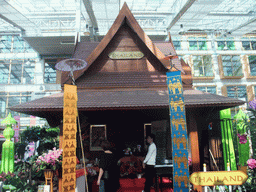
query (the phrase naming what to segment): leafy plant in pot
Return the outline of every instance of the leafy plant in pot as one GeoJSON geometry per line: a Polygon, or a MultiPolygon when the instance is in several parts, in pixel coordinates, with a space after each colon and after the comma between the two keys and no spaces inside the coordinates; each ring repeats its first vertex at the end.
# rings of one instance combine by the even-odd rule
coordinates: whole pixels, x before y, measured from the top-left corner
{"type": "Polygon", "coordinates": [[[61,174],[62,160],[62,149],[59,149],[53,148],[53,150],[50,150],[46,153],[45,153],[38,157],[36,162],[39,166],[41,170],[52,170],[53,172],[57,172],[57,170],[59,174],[61,174]]]}

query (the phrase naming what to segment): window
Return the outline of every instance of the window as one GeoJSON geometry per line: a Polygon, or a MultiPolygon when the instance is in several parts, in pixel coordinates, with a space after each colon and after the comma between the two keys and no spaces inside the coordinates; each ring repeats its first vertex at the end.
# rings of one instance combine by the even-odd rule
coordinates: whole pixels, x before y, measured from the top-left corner
{"type": "Polygon", "coordinates": [[[45,67],[44,80],[45,83],[56,83],[56,68],[55,70],[54,65],[51,65],[47,63],[45,63],[45,67]]]}
{"type": "Polygon", "coordinates": [[[193,65],[194,73],[194,77],[209,77],[213,76],[212,59],[210,55],[206,55],[204,56],[193,56],[193,65]]]}
{"type": "Polygon", "coordinates": [[[235,50],[235,46],[234,41],[217,41],[217,49],[220,50],[235,50]]]}
{"type": "Polygon", "coordinates": [[[17,53],[24,52],[25,48],[25,43],[23,39],[19,36],[13,36],[13,53],[17,53]]]}
{"type": "Polygon", "coordinates": [[[0,41],[1,39],[0,44],[0,53],[11,53],[12,37],[13,36],[0,36],[0,41]]]}
{"type": "MultiPolygon", "coordinates": [[[[14,59],[10,59],[11,57],[3,59],[0,62],[0,84],[34,84],[35,68],[35,60],[36,58],[27,59],[23,59],[19,57],[19,58],[14,59]]],[[[8,36],[0,36],[0,53],[23,53],[27,52],[32,53],[36,53],[31,48],[22,38],[22,37],[15,35],[10,35],[8,36]]]]}
{"type": "Polygon", "coordinates": [[[249,61],[250,73],[251,76],[256,76],[256,56],[254,56],[250,55],[248,58],[249,61]]]}
{"type": "Polygon", "coordinates": [[[35,60],[11,60],[8,59],[0,61],[0,84],[34,84],[35,68],[35,60]],[[10,82],[9,80],[10,78],[10,82]]]}
{"type": "Polygon", "coordinates": [[[246,86],[227,86],[227,95],[228,97],[240,99],[246,101],[247,97],[247,93],[246,86]]]}
{"type": "Polygon", "coordinates": [[[10,69],[9,74],[10,72],[9,76],[10,74],[10,84],[21,84],[22,70],[22,65],[23,61],[21,60],[11,60],[9,61],[10,65],[10,69]]]}
{"type": "Polygon", "coordinates": [[[32,92],[0,92],[0,118],[5,118],[8,114],[10,111],[12,114],[12,116],[20,115],[21,117],[25,117],[29,116],[29,115],[17,113],[18,112],[11,111],[8,109],[7,109],[8,107],[16,105],[30,101],[31,101],[31,98],[32,92]]]}
{"type": "Polygon", "coordinates": [[[25,60],[24,63],[23,78],[23,84],[34,84],[35,64],[35,60],[25,60]]]}
{"type": "Polygon", "coordinates": [[[244,49],[245,50],[256,50],[256,39],[248,39],[248,41],[244,40],[246,41],[242,41],[242,46],[244,49]]]}
{"type": "Polygon", "coordinates": [[[200,87],[195,87],[196,89],[201,91],[209,93],[216,94],[216,87],[214,86],[207,86],[209,87],[202,86],[198,86],[200,87]]]}
{"type": "Polygon", "coordinates": [[[228,55],[222,55],[222,60],[224,76],[241,76],[243,75],[242,70],[242,66],[240,60],[240,56],[228,55]]]}
{"type": "Polygon", "coordinates": [[[6,112],[7,100],[7,93],[5,92],[0,92],[0,118],[5,118],[7,114],[6,112]]]}
{"type": "Polygon", "coordinates": [[[181,50],[181,42],[179,41],[173,41],[173,43],[175,50],[181,50]]]}
{"type": "Polygon", "coordinates": [[[197,39],[193,38],[189,38],[189,50],[207,50],[207,45],[206,38],[195,38],[197,39]]]}
{"type": "Polygon", "coordinates": [[[0,61],[0,84],[8,84],[9,70],[9,64],[5,63],[4,61],[0,61]]]}

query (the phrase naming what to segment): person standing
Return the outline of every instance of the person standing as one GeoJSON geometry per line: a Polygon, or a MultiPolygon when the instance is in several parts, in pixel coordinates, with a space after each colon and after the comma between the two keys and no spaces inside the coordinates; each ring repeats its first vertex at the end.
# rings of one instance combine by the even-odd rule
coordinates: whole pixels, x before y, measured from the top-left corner
{"type": "Polygon", "coordinates": [[[147,137],[147,142],[149,145],[147,154],[143,162],[143,167],[145,170],[145,179],[146,179],[145,183],[144,192],[150,192],[150,189],[153,184],[153,180],[156,174],[155,168],[156,160],[157,149],[155,143],[154,144],[155,135],[153,134],[149,134],[147,137]]]}
{"type": "Polygon", "coordinates": [[[119,183],[119,178],[120,172],[119,168],[117,164],[118,160],[116,156],[113,152],[112,147],[109,141],[106,140],[102,142],[101,146],[104,152],[104,153],[100,155],[99,166],[100,169],[99,172],[97,183],[100,187],[100,189],[102,189],[104,184],[104,191],[107,192],[116,192],[120,186],[119,183]]]}

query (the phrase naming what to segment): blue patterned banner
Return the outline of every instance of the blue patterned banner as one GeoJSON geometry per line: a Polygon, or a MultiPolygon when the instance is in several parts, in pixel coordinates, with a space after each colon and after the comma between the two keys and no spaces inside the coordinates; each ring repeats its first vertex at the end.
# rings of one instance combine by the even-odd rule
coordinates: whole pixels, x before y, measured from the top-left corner
{"type": "Polygon", "coordinates": [[[189,192],[189,176],[188,153],[188,143],[186,121],[185,113],[185,109],[182,83],[180,70],[175,72],[167,72],[167,83],[169,96],[170,116],[171,131],[172,141],[172,146],[173,168],[173,187],[174,192],[189,192]]]}

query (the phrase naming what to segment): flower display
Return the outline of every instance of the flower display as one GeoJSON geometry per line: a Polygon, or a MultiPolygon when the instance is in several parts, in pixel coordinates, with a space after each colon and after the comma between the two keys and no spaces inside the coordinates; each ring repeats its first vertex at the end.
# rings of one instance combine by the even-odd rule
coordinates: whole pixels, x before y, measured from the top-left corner
{"type": "Polygon", "coordinates": [[[188,158],[188,162],[189,166],[192,165],[192,160],[189,156],[188,158]]]}
{"type": "Polygon", "coordinates": [[[255,99],[249,102],[249,108],[250,108],[254,110],[256,110],[256,99],[255,99]]]}
{"type": "Polygon", "coordinates": [[[53,148],[53,150],[49,150],[48,153],[44,153],[43,155],[39,156],[36,162],[38,164],[41,166],[41,169],[50,169],[55,170],[60,168],[61,167],[62,159],[62,149],[59,149],[53,148]]]}
{"type": "Polygon", "coordinates": [[[247,142],[247,134],[243,134],[241,135],[238,133],[237,135],[239,139],[239,143],[242,144],[248,143],[247,142]]]}
{"type": "Polygon", "coordinates": [[[249,168],[251,169],[255,169],[256,167],[256,160],[254,159],[249,159],[247,162],[249,168]]]}

